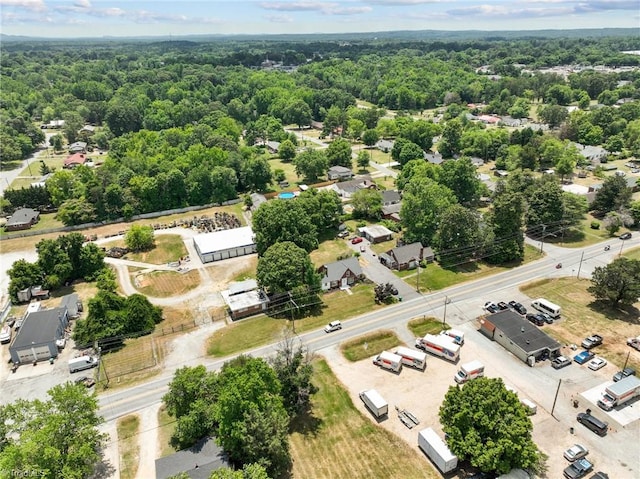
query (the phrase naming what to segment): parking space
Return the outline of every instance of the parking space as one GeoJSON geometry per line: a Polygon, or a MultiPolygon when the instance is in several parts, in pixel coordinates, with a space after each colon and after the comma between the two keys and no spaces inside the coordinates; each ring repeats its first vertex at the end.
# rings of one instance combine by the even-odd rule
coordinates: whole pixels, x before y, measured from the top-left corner
{"type": "Polygon", "coordinates": [[[610,411],[604,411],[597,406],[597,402],[602,395],[606,387],[614,384],[613,381],[608,381],[581,393],[581,396],[590,402],[593,406],[598,408],[603,415],[608,416],[607,422],[613,421],[623,427],[627,426],[640,419],[640,405],[638,399],[630,401],[619,408],[615,408],[610,411]]]}
{"type": "MultiPolygon", "coordinates": [[[[356,407],[369,417],[374,420],[357,395],[361,390],[375,388],[389,402],[389,417],[379,424],[404,440],[409,446],[418,450],[417,435],[422,428],[431,427],[442,435],[438,412],[448,387],[455,384],[453,377],[461,364],[476,359],[484,363],[486,377],[499,377],[523,399],[529,399],[537,405],[537,413],[530,417],[534,426],[533,439],[547,456],[547,478],[559,478],[568,463],[563,457],[563,451],[576,443],[584,444],[590,451],[588,457],[595,465],[595,469],[607,472],[611,478],[640,477],[637,441],[640,421],[623,422],[611,421],[609,434],[602,439],[576,422],[576,414],[590,407],[598,418],[608,420],[606,413],[592,403],[590,396],[582,393],[592,390],[602,391],[613,370],[610,366],[597,372],[576,364],[557,370],[552,368],[549,361],[540,362],[531,368],[497,344],[486,338],[477,331],[472,321],[455,327],[465,332],[465,342],[458,365],[429,355],[424,373],[404,366],[400,374],[395,374],[373,365],[370,359],[351,364],[334,348],[321,352],[328,360],[335,374],[347,388],[356,407]],[[410,430],[398,419],[395,407],[408,410],[420,420],[420,424],[410,430]]],[[[564,347],[561,353],[572,358],[571,349],[564,347]]],[[[403,340],[410,335],[401,334],[403,340]]]]}

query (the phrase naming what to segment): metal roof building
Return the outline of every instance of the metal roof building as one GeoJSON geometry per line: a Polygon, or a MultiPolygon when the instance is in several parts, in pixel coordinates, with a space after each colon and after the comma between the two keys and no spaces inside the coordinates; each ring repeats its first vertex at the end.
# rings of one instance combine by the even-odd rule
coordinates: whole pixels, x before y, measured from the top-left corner
{"type": "Polygon", "coordinates": [[[251,254],[256,252],[256,245],[253,232],[250,226],[203,234],[195,236],[193,240],[195,248],[202,262],[206,263],[251,254]]]}
{"type": "Polygon", "coordinates": [[[510,310],[506,310],[480,318],[481,332],[491,339],[496,341],[517,357],[531,366],[535,365],[535,361],[553,357],[559,352],[561,345],[557,341],[546,334],[541,329],[510,310]]]}
{"type": "Polygon", "coordinates": [[[64,338],[66,328],[68,324],[68,315],[66,307],[35,311],[26,316],[14,340],[9,349],[12,362],[16,364],[32,363],[34,361],[47,360],[58,356],[58,347],[56,342],[64,338]]]}

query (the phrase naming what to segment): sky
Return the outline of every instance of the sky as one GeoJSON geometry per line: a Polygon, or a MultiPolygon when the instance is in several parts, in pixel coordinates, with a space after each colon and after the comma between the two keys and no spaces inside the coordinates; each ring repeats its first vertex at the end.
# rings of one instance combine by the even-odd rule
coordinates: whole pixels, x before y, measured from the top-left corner
{"type": "Polygon", "coordinates": [[[329,1],[317,0],[280,0],[276,1],[220,0],[197,1],[171,0],[139,1],[130,0],[0,0],[0,30],[3,34],[61,38],[119,36],[153,36],[207,34],[259,34],[372,32],[402,30],[523,30],[593,28],[638,28],[640,34],[640,0],[346,0],[329,1]]]}

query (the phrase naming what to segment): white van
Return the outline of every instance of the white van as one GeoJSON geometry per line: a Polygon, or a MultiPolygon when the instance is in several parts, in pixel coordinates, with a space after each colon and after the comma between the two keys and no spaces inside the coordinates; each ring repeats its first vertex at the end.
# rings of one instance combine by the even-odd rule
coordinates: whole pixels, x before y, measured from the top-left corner
{"type": "Polygon", "coordinates": [[[455,344],[457,344],[461,346],[464,344],[464,332],[454,329],[449,329],[444,331],[443,331],[439,334],[444,335],[451,337],[452,338],[453,338],[455,344]]]}
{"type": "Polygon", "coordinates": [[[539,298],[531,302],[532,306],[539,311],[547,314],[554,319],[559,318],[561,313],[561,307],[543,298],[539,298]]]}
{"type": "Polygon", "coordinates": [[[86,355],[75,358],[69,360],[69,369],[70,373],[74,373],[79,371],[92,368],[98,366],[99,360],[95,357],[86,355]]]}

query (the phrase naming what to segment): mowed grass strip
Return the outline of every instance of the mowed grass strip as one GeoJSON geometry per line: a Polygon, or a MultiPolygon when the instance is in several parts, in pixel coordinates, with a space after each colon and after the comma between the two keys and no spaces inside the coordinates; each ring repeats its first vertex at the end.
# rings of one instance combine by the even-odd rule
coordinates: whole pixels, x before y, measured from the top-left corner
{"type": "MultiPolygon", "coordinates": [[[[221,357],[237,353],[279,340],[284,329],[292,327],[291,322],[288,318],[274,318],[264,315],[260,315],[238,321],[214,333],[209,340],[207,351],[209,355],[221,357]]],[[[351,289],[351,294],[344,291],[338,290],[324,294],[322,298],[324,305],[312,315],[301,319],[295,319],[295,330],[299,333],[317,329],[331,321],[347,319],[383,307],[375,304],[372,284],[359,284],[351,289]]]]}
{"type": "Polygon", "coordinates": [[[149,273],[141,274],[135,273],[134,275],[137,279],[140,278],[140,287],[137,288],[139,292],[145,295],[153,297],[162,297],[179,296],[195,288],[200,284],[201,279],[199,270],[192,270],[185,273],[181,273],[172,271],[156,271],[149,273]]]}
{"type": "Polygon", "coordinates": [[[604,339],[603,345],[597,347],[594,352],[605,357],[608,361],[621,368],[624,364],[630,351],[629,365],[637,370],[640,366],[640,360],[631,348],[626,345],[626,338],[637,336],[640,329],[640,318],[638,314],[639,303],[635,304],[636,308],[614,308],[595,301],[587,289],[592,284],[590,280],[570,278],[558,278],[538,281],[521,287],[521,291],[532,298],[543,297],[561,306],[562,310],[561,320],[550,325],[544,326],[543,330],[562,343],[579,345],[586,336],[596,333],[602,335],[604,339]]]}
{"type": "Polygon", "coordinates": [[[428,464],[428,460],[392,433],[375,424],[355,407],[347,391],[332,372],[325,360],[315,360],[314,364],[314,383],[319,389],[312,399],[312,415],[300,419],[294,422],[290,442],[293,461],[292,478],[368,479],[376,478],[395,479],[429,479],[439,477],[428,464]]]}
{"type": "Polygon", "coordinates": [[[446,323],[443,327],[443,322],[437,318],[423,316],[425,317],[416,318],[409,321],[408,328],[416,337],[422,337],[428,334],[438,334],[442,331],[451,328],[446,323]]]}
{"type": "Polygon", "coordinates": [[[165,457],[177,452],[169,443],[170,439],[174,432],[176,427],[176,419],[169,415],[164,404],[162,404],[158,411],[158,418],[159,430],[158,428],[159,457],[165,457]]]}
{"type": "Polygon", "coordinates": [[[350,341],[343,343],[340,348],[345,358],[353,362],[361,360],[370,357],[390,348],[400,345],[401,341],[392,331],[380,330],[354,339],[350,341]]]}
{"type": "Polygon", "coordinates": [[[140,423],[140,419],[138,415],[130,415],[122,418],[117,421],[118,445],[120,461],[120,479],[131,479],[135,478],[138,470],[139,450],[138,438],[140,423]]]}
{"type": "Polygon", "coordinates": [[[154,247],[148,251],[133,253],[128,253],[127,257],[131,260],[136,261],[153,264],[164,264],[177,261],[188,254],[181,235],[154,235],[154,247]]]}

